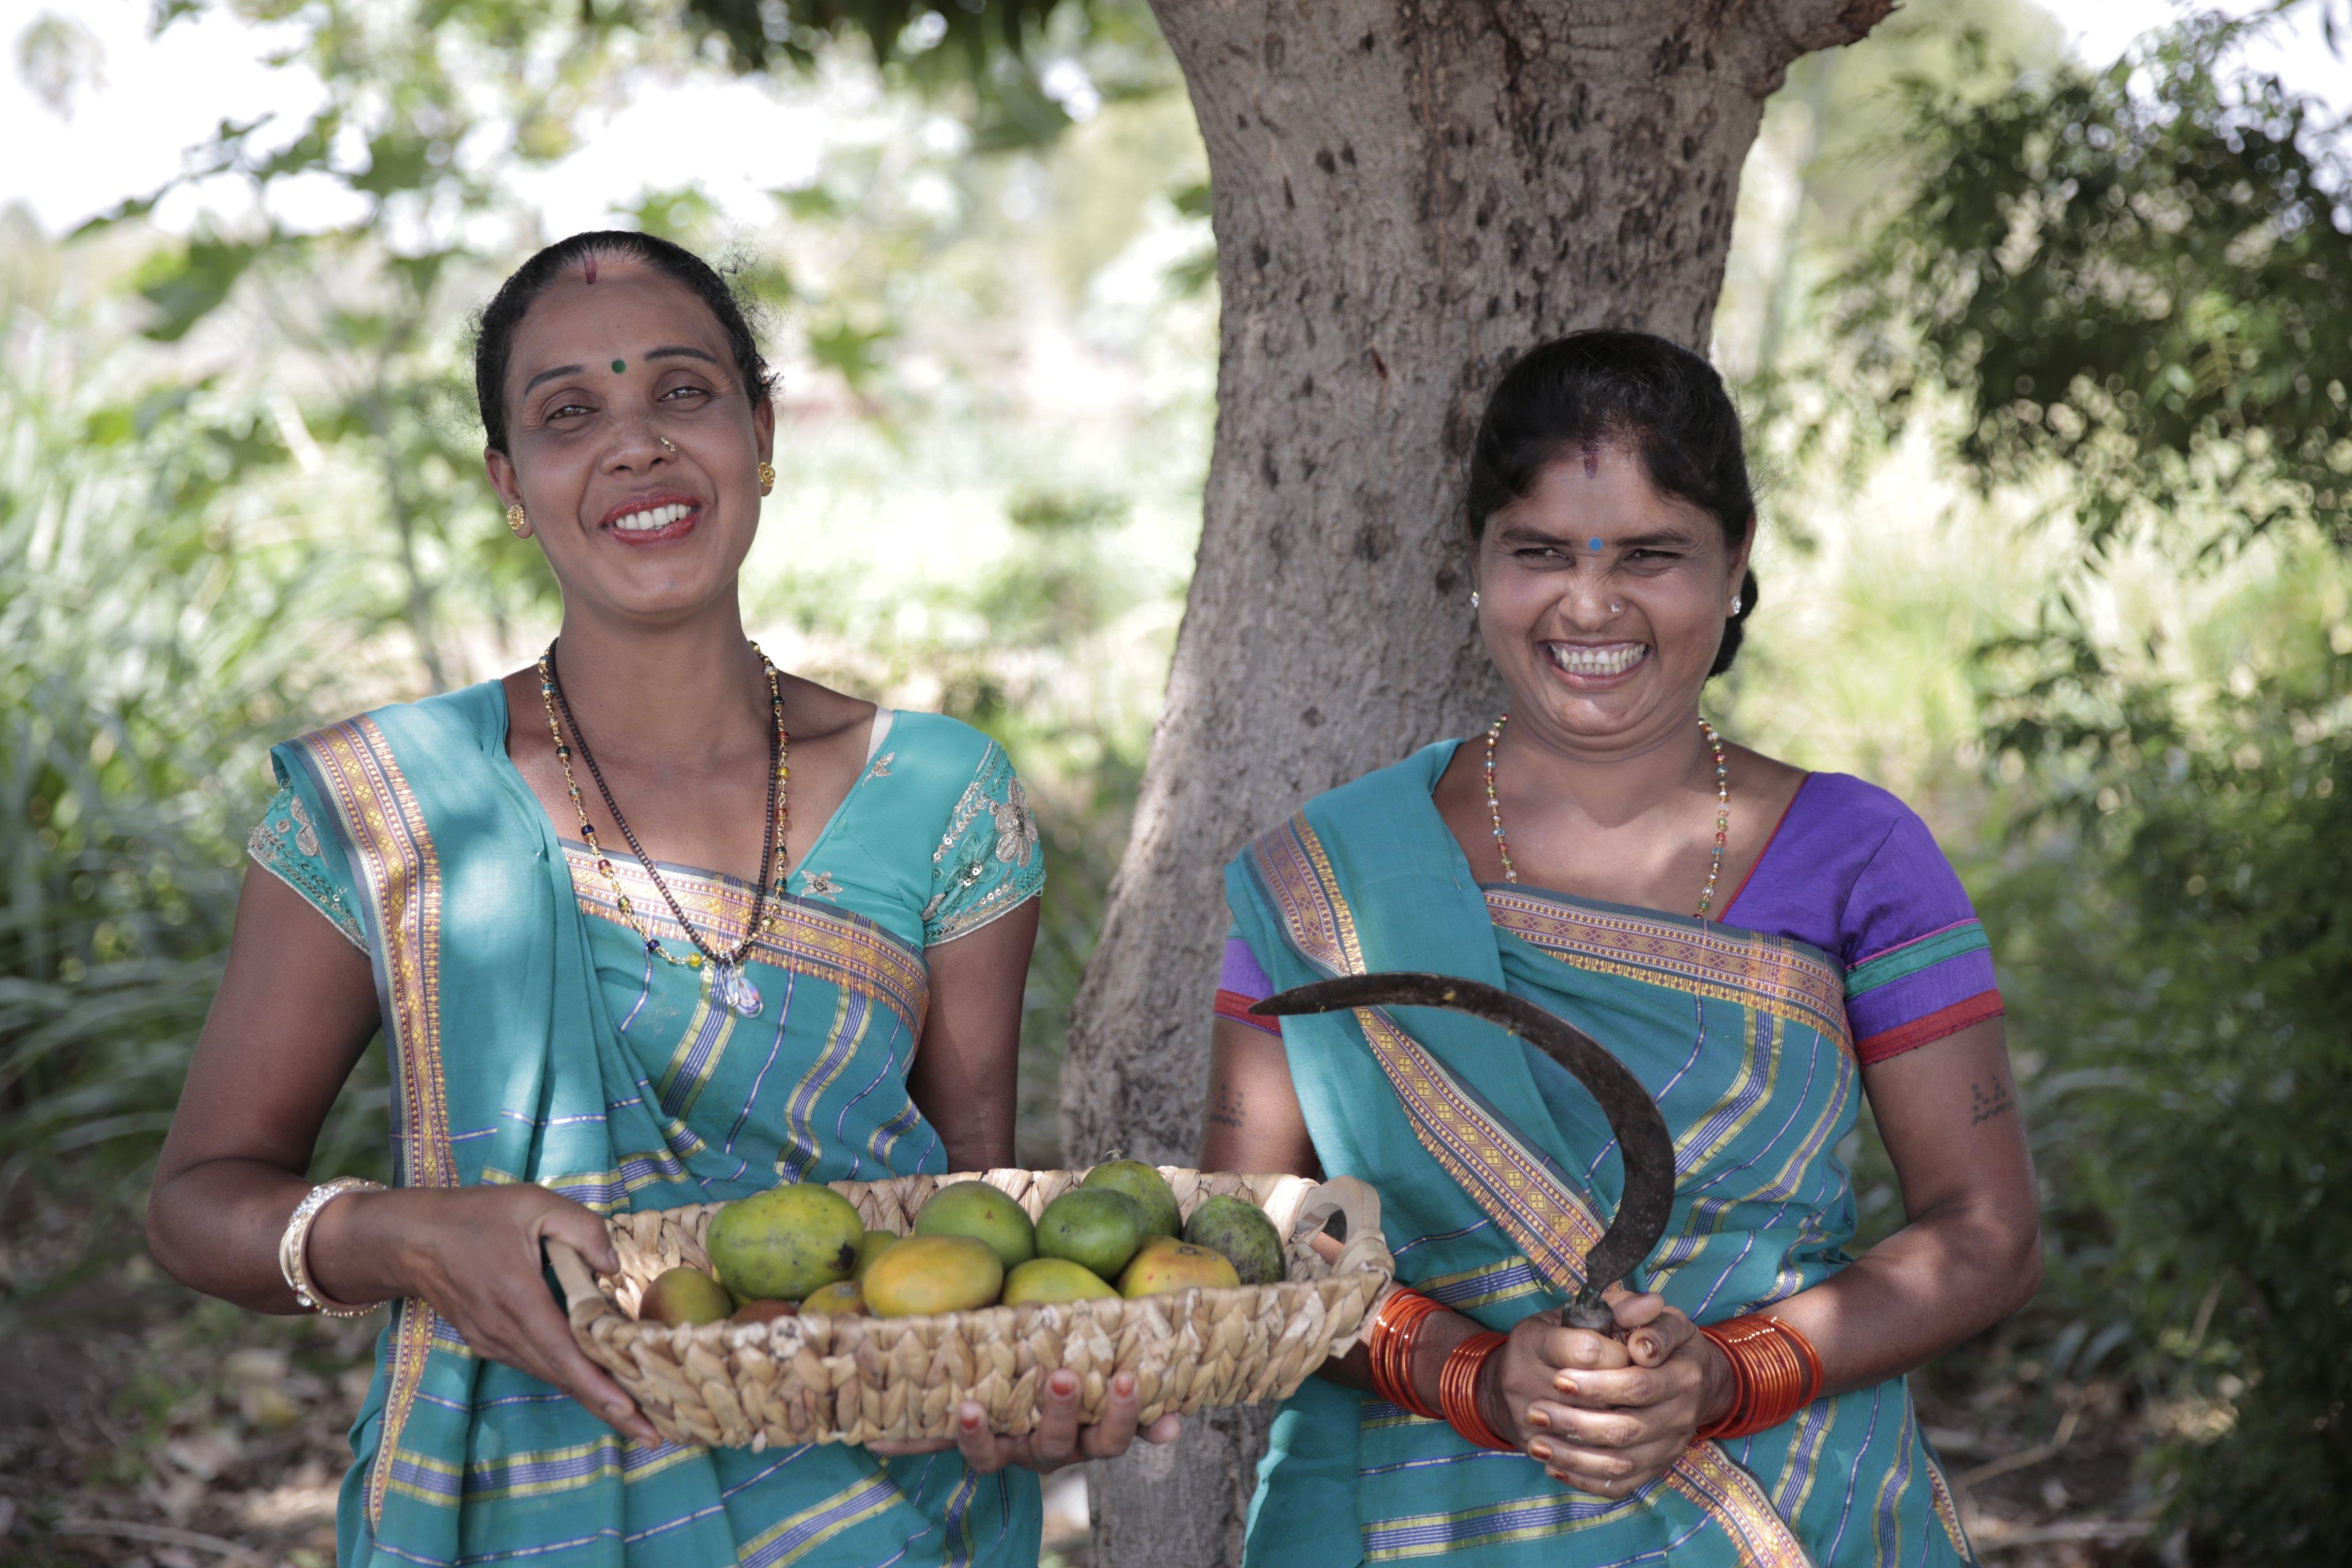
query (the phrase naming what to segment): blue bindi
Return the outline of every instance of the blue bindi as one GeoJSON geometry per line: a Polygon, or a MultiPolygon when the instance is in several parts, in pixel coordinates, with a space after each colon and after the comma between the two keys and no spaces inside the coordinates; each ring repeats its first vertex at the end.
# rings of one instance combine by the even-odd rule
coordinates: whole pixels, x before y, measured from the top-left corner
{"type": "Polygon", "coordinates": [[[1601,538],[1595,537],[1589,540],[1589,549],[1596,553],[1603,549],[1603,542],[1601,538]]]}
{"type": "Polygon", "coordinates": [[[610,365],[614,374],[620,374],[625,373],[625,362],[620,359],[614,359],[610,365]]]}

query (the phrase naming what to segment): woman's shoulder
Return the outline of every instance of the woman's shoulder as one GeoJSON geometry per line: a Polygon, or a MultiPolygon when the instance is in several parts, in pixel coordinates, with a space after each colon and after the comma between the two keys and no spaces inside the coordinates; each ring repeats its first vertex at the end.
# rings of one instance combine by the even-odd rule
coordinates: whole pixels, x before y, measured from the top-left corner
{"type": "Polygon", "coordinates": [[[965,790],[984,772],[1000,769],[1010,775],[1013,766],[1005,752],[990,736],[965,721],[940,713],[883,708],[876,713],[870,765],[876,775],[903,780],[908,785],[941,791],[950,802],[965,790]]]}
{"type": "Polygon", "coordinates": [[[1794,831],[1844,847],[1841,858],[1858,858],[1864,861],[1898,832],[1929,833],[1922,817],[1897,795],[1879,784],[1853,774],[1834,772],[1807,773],[1792,795],[1781,824],[1782,835],[1794,831]]]}
{"type": "Polygon", "coordinates": [[[464,738],[481,744],[501,739],[507,723],[507,696],[502,679],[495,679],[417,700],[380,705],[297,734],[275,748],[281,756],[289,751],[324,752],[344,745],[373,747],[398,740],[428,745],[464,738]]]}

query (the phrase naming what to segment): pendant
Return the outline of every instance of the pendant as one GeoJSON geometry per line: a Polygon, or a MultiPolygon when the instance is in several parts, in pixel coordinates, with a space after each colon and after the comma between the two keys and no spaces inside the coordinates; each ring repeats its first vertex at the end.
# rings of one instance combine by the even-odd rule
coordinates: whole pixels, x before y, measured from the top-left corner
{"type": "Polygon", "coordinates": [[[717,965],[712,981],[713,995],[738,1016],[747,1018],[757,1017],[762,1009],[762,999],[757,987],[737,966],[723,963],[717,965]]]}

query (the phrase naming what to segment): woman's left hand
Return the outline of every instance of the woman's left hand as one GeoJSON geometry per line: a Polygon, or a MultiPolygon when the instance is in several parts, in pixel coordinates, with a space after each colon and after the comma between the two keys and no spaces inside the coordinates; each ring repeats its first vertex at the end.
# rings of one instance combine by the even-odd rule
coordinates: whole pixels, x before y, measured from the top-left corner
{"type": "Polygon", "coordinates": [[[1091,1459],[1115,1458],[1126,1452],[1138,1436],[1152,1444],[1173,1442],[1181,1431],[1181,1417],[1166,1414],[1139,1432],[1139,1394],[1132,1374],[1122,1372],[1113,1376],[1102,1421],[1090,1426],[1079,1425],[1079,1386],[1075,1373],[1059,1369],[1048,1377],[1038,1402],[1038,1424],[1032,1432],[1017,1436],[1000,1436],[988,1428],[983,1409],[969,1400],[959,1408],[955,1441],[935,1440],[868,1443],[869,1451],[891,1457],[943,1451],[950,1447],[959,1448],[971,1469],[986,1475],[1013,1464],[1043,1472],[1091,1459]]]}
{"type": "Polygon", "coordinates": [[[1729,1366],[1713,1342],[1698,1333],[1687,1317],[1654,1294],[1624,1294],[1611,1300],[1633,1365],[1618,1369],[1565,1368],[1554,1379],[1555,1398],[1537,1402],[1528,1412],[1528,1456],[1544,1464],[1549,1476],[1580,1490],[1604,1497],[1623,1497],[1663,1474],[1689,1447],[1697,1429],[1729,1403],[1729,1366]]]}

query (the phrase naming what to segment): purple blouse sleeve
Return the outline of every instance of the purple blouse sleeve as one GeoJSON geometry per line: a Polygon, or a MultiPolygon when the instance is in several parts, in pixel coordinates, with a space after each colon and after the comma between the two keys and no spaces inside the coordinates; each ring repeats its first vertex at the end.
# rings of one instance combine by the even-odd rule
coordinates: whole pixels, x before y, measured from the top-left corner
{"type": "Polygon", "coordinates": [[[1954,870],[1923,822],[1906,807],[1855,879],[1840,921],[1849,1015],[1859,1060],[1866,1067],[1948,1036],[2003,1012],[1986,934],[1954,870]]]}
{"type": "Polygon", "coordinates": [[[1232,1019],[1251,1027],[1279,1036],[1279,1021],[1249,1014],[1249,1005],[1273,994],[1275,987],[1238,931],[1228,934],[1223,953],[1219,979],[1213,1009],[1215,1016],[1232,1019]]]}

